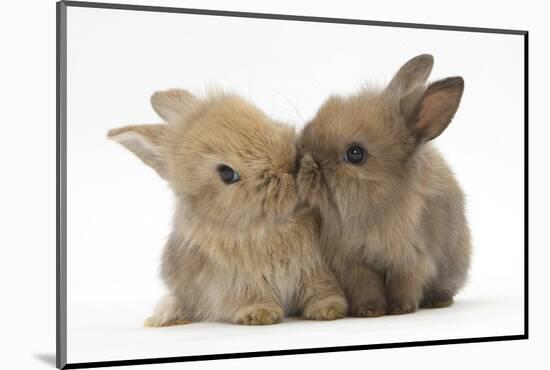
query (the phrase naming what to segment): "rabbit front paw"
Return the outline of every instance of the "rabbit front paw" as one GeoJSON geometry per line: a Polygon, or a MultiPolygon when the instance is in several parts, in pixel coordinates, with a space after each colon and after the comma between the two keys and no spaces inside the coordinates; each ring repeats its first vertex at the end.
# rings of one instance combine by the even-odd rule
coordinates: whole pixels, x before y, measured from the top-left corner
{"type": "Polygon", "coordinates": [[[255,306],[248,307],[239,311],[236,316],[235,323],[243,325],[269,325],[278,323],[282,321],[283,313],[282,309],[274,306],[254,305],[255,306]]]}
{"type": "Polygon", "coordinates": [[[416,312],[418,308],[418,304],[416,302],[408,301],[405,301],[401,302],[392,302],[388,304],[388,314],[393,315],[405,314],[412,313],[416,312]]]}
{"type": "Polygon", "coordinates": [[[350,316],[359,317],[379,317],[385,315],[386,311],[385,302],[374,302],[370,303],[364,303],[360,305],[350,307],[350,316]]]}
{"type": "Polygon", "coordinates": [[[308,305],[304,311],[303,316],[304,318],[312,320],[334,320],[342,318],[346,315],[347,309],[347,304],[344,298],[340,296],[333,296],[321,300],[308,305]]]}

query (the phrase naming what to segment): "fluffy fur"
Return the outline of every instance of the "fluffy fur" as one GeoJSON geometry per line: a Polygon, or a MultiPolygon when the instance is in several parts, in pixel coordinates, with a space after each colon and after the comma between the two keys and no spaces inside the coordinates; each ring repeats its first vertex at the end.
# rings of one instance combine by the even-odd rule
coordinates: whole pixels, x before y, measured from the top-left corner
{"type": "Polygon", "coordinates": [[[318,210],[321,217],[321,246],[326,259],[340,281],[350,304],[350,314],[356,316],[374,316],[414,312],[419,307],[441,307],[450,305],[466,279],[470,258],[470,235],[464,213],[463,194],[449,167],[435,148],[428,142],[440,134],[452,120],[461,99],[464,83],[461,77],[448,78],[425,85],[433,64],[432,55],[419,55],[403,65],[385,89],[366,89],[355,95],[347,97],[331,96],[304,129],[299,140],[299,146],[302,157],[298,180],[301,195],[318,210]],[[344,160],[344,154],[351,144],[358,144],[366,150],[366,156],[360,164],[353,164],[344,160]]]}
{"type": "Polygon", "coordinates": [[[295,132],[292,128],[272,121],[262,112],[238,96],[220,94],[201,99],[184,90],[170,90],[155,93],[151,100],[154,108],[167,124],[128,126],[111,130],[108,135],[125,146],[169,182],[176,196],[177,206],[172,232],[163,252],[161,274],[171,294],[160,300],[153,316],[145,322],[150,326],[165,326],[197,321],[223,321],[241,324],[271,324],[279,322],[285,314],[300,314],[307,319],[330,320],[345,316],[347,304],[334,276],[327,268],[318,248],[318,221],[312,210],[297,203],[295,132]],[[219,165],[227,165],[239,172],[241,180],[227,185],[218,174],[219,165]]]}

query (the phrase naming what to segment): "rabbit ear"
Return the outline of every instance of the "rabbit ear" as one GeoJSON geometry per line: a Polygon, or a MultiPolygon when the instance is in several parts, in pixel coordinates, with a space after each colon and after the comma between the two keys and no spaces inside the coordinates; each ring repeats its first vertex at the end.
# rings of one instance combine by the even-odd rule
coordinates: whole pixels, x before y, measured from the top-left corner
{"type": "Polygon", "coordinates": [[[113,129],[108,132],[108,137],[118,142],[132,152],[146,164],[153,168],[162,178],[168,180],[166,168],[166,161],[164,152],[166,132],[168,128],[165,124],[152,124],[150,125],[134,125],[113,129]]]}
{"type": "Polygon", "coordinates": [[[421,54],[411,59],[403,65],[395,75],[385,90],[390,93],[403,95],[408,93],[415,88],[424,84],[431,73],[434,61],[433,56],[429,54],[421,54]]]}
{"type": "Polygon", "coordinates": [[[186,90],[176,89],[171,89],[169,90],[155,92],[151,97],[151,103],[154,109],[165,122],[170,123],[184,119],[197,105],[199,100],[192,94],[186,90]]]}
{"type": "Polygon", "coordinates": [[[402,112],[408,109],[409,113],[405,116],[409,125],[413,131],[415,133],[426,141],[432,140],[441,134],[447,127],[450,123],[459,106],[464,88],[464,81],[462,77],[450,77],[430,84],[423,94],[419,94],[418,90],[412,92],[401,100],[401,108],[402,112]],[[412,108],[411,102],[415,100],[419,102],[412,108]]]}

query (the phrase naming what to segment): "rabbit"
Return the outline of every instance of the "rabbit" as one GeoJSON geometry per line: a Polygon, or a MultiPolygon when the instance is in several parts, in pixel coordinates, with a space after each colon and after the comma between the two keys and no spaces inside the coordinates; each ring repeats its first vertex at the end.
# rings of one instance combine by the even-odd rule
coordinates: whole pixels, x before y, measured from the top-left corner
{"type": "Polygon", "coordinates": [[[318,246],[318,220],[312,209],[299,202],[296,180],[296,132],[292,127],[273,121],[257,108],[240,96],[219,92],[206,97],[198,97],[185,90],[174,89],[154,93],[151,98],[152,105],[165,124],[133,125],[110,130],[107,136],[126,147],[167,181],[175,194],[176,206],[173,228],[162,255],[161,274],[169,292],[158,304],[152,317],[146,319],[145,326],[161,327],[201,321],[218,321],[249,325],[279,324],[284,315],[300,314],[303,318],[315,320],[331,320],[345,317],[347,302],[334,274],[327,268],[318,246]]]}
{"type": "Polygon", "coordinates": [[[445,307],[451,305],[456,294],[465,282],[470,264],[471,248],[470,233],[465,214],[464,195],[451,169],[431,142],[447,128],[459,106],[464,87],[463,77],[450,77],[426,84],[433,65],[433,56],[424,54],[413,58],[403,65],[384,89],[370,87],[348,97],[330,96],[299,134],[298,151],[301,157],[298,181],[300,196],[318,212],[321,222],[321,248],[326,261],[337,277],[347,297],[350,316],[363,317],[410,313],[421,307],[445,307]]]}

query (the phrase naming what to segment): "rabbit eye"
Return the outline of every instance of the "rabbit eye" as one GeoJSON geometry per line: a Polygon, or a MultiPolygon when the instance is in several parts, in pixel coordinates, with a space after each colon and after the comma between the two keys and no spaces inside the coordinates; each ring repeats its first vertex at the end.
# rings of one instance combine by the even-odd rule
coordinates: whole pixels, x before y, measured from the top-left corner
{"type": "Polygon", "coordinates": [[[365,150],[360,146],[356,144],[352,144],[346,151],[343,156],[343,160],[350,163],[354,164],[358,164],[362,162],[365,156],[365,150]]]}
{"type": "Polygon", "coordinates": [[[217,170],[218,170],[219,175],[223,181],[227,184],[231,184],[239,181],[240,177],[239,173],[235,171],[230,167],[226,165],[220,165],[217,170]]]}

